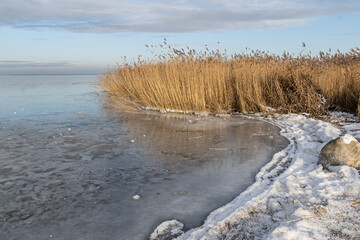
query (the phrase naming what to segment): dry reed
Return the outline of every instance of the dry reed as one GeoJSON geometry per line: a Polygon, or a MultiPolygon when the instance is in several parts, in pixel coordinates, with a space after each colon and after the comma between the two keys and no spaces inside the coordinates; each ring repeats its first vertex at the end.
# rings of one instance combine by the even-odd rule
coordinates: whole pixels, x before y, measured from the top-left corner
{"type": "Polygon", "coordinates": [[[360,49],[356,48],[347,53],[321,53],[316,58],[309,55],[295,57],[285,53],[281,56],[273,55],[260,51],[256,51],[228,56],[218,51],[207,50],[198,53],[194,50],[175,49],[169,46],[166,41],[160,46],[166,51],[151,60],[144,60],[140,58],[133,63],[127,63],[110,70],[100,77],[99,85],[106,93],[111,102],[118,106],[145,106],[160,109],[172,109],[188,111],[229,112],[235,111],[248,112],[266,112],[270,107],[281,113],[295,112],[305,112],[315,115],[323,114],[327,108],[357,113],[360,118],[360,49]]]}

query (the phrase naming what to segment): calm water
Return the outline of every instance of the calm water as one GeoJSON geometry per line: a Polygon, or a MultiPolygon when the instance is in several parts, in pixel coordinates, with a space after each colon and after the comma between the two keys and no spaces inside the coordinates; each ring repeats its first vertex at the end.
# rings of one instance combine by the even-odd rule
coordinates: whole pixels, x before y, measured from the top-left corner
{"type": "Polygon", "coordinates": [[[279,135],[277,128],[266,123],[234,117],[227,120],[210,117],[203,119],[197,117],[180,115],[167,115],[156,113],[119,113],[103,106],[102,98],[93,85],[97,76],[0,76],[0,239],[95,239],[144,239],[164,220],[176,219],[184,223],[187,229],[201,225],[211,211],[227,203],[250,185],[259,169],[270,160],[273,154],[286,146],[287,141],[279,135]],[[140,200],[134,201],[132,197],[138,193],[140,200]],[[237,150],[220,150],[233,148],[237,150]]]}

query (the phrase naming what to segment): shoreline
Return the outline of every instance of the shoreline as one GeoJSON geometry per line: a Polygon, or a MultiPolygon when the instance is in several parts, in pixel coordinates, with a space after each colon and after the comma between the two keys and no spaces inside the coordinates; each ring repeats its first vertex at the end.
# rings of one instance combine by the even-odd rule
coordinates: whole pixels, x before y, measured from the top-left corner
{"type": "Polygon", "coordinates": [[[359,139],[360,135],[360,124],[356,117],[345,113],[332,113],[327,121],[311,118],[298,114],[277,114],[273,116],[245,115],[244,117],[268,122],[280,128],[280,134],[289,140],[289,145],[283,150],[275,154],[270,162],[263,167],[257,175],[254,183],[231,202],[209,214],[203,225],[197,228],[191,229],[178,237],[178,239],[251,239],[255,238],[266,239],[295,239],[300,236],[304,239],[355,239],[359,237],[358,228],[360,224],[360,206],[357,202],[360,195],[360,182],[359,171],[351,167],[345,166],[338,166],[332,167],[330,172],[317,165],[318,154],[323,146],[330,140],[348,133],[359,139]],[[331,117],[336,118],[343,125],[336,126],[332,123],[331,117]]]}

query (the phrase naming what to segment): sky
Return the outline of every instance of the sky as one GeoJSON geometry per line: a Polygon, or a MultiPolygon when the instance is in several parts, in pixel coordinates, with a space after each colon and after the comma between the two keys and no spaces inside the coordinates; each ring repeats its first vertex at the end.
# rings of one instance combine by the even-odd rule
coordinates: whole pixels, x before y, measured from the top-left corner
{"type": "Polygon", "coordinates": [[[160,45],[165,37],[168,43],[175,48],[189,47],[198,50],[204,50],[206,45],[211,49],[227,50],[229,54],[243,52],[247,48],[269,51],[270,53],[281,54],[285,51],[298,55],[301,51],[316,54],[320,51],[339,50],[344,52],[356,47],[360,47],[360,0],[207,0],[57,0],[0,0],[0,75],[15,74],[102,74],[108,69],[122,63],[122,57],[132,60],[139,56],[152,57],[151,52],[145,45],[160,45]],[[302,48],[302,42],[306,42],[306,49],[302,48]]]}

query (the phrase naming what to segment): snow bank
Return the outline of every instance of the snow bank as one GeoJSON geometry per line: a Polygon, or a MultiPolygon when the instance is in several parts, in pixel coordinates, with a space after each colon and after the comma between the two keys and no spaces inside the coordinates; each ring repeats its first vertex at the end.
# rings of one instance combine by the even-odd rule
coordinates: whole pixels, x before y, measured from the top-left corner
{"type": "MultiPolygon", "coordinates": [[[[347,133],[353,136],[360,135],[360,129],[356,123],[340,126],[336,126],[330,123],[312,119],[301,115],[289,114],[262,119],[280,127],[282,135],[291,142],[288,147],[275,155],[270,163],[263,167],[261,171],[257,174],[255,183],[228,204],[216,210],[209,215],[202,226],[188,231],[177,239],[313,239],[346,239],[360,237],[360,205],[358,200],[360,196],[360,180],[359,173],[356,169],[347,166],[333,167],[328,171],[317,165],[318,155],[323,146],[329,141],[347,133]]],[[[354,137],[346,136],[344,142],[354,137]]]]}
{"type": "Polygon", "coordinates": [[[345,144],[349,144],[353,141],[357,141],[356,142],[358,141],[352,136],[348,134],[346,134],[346,135],[342,137],[342,139],[345,144]]]}

